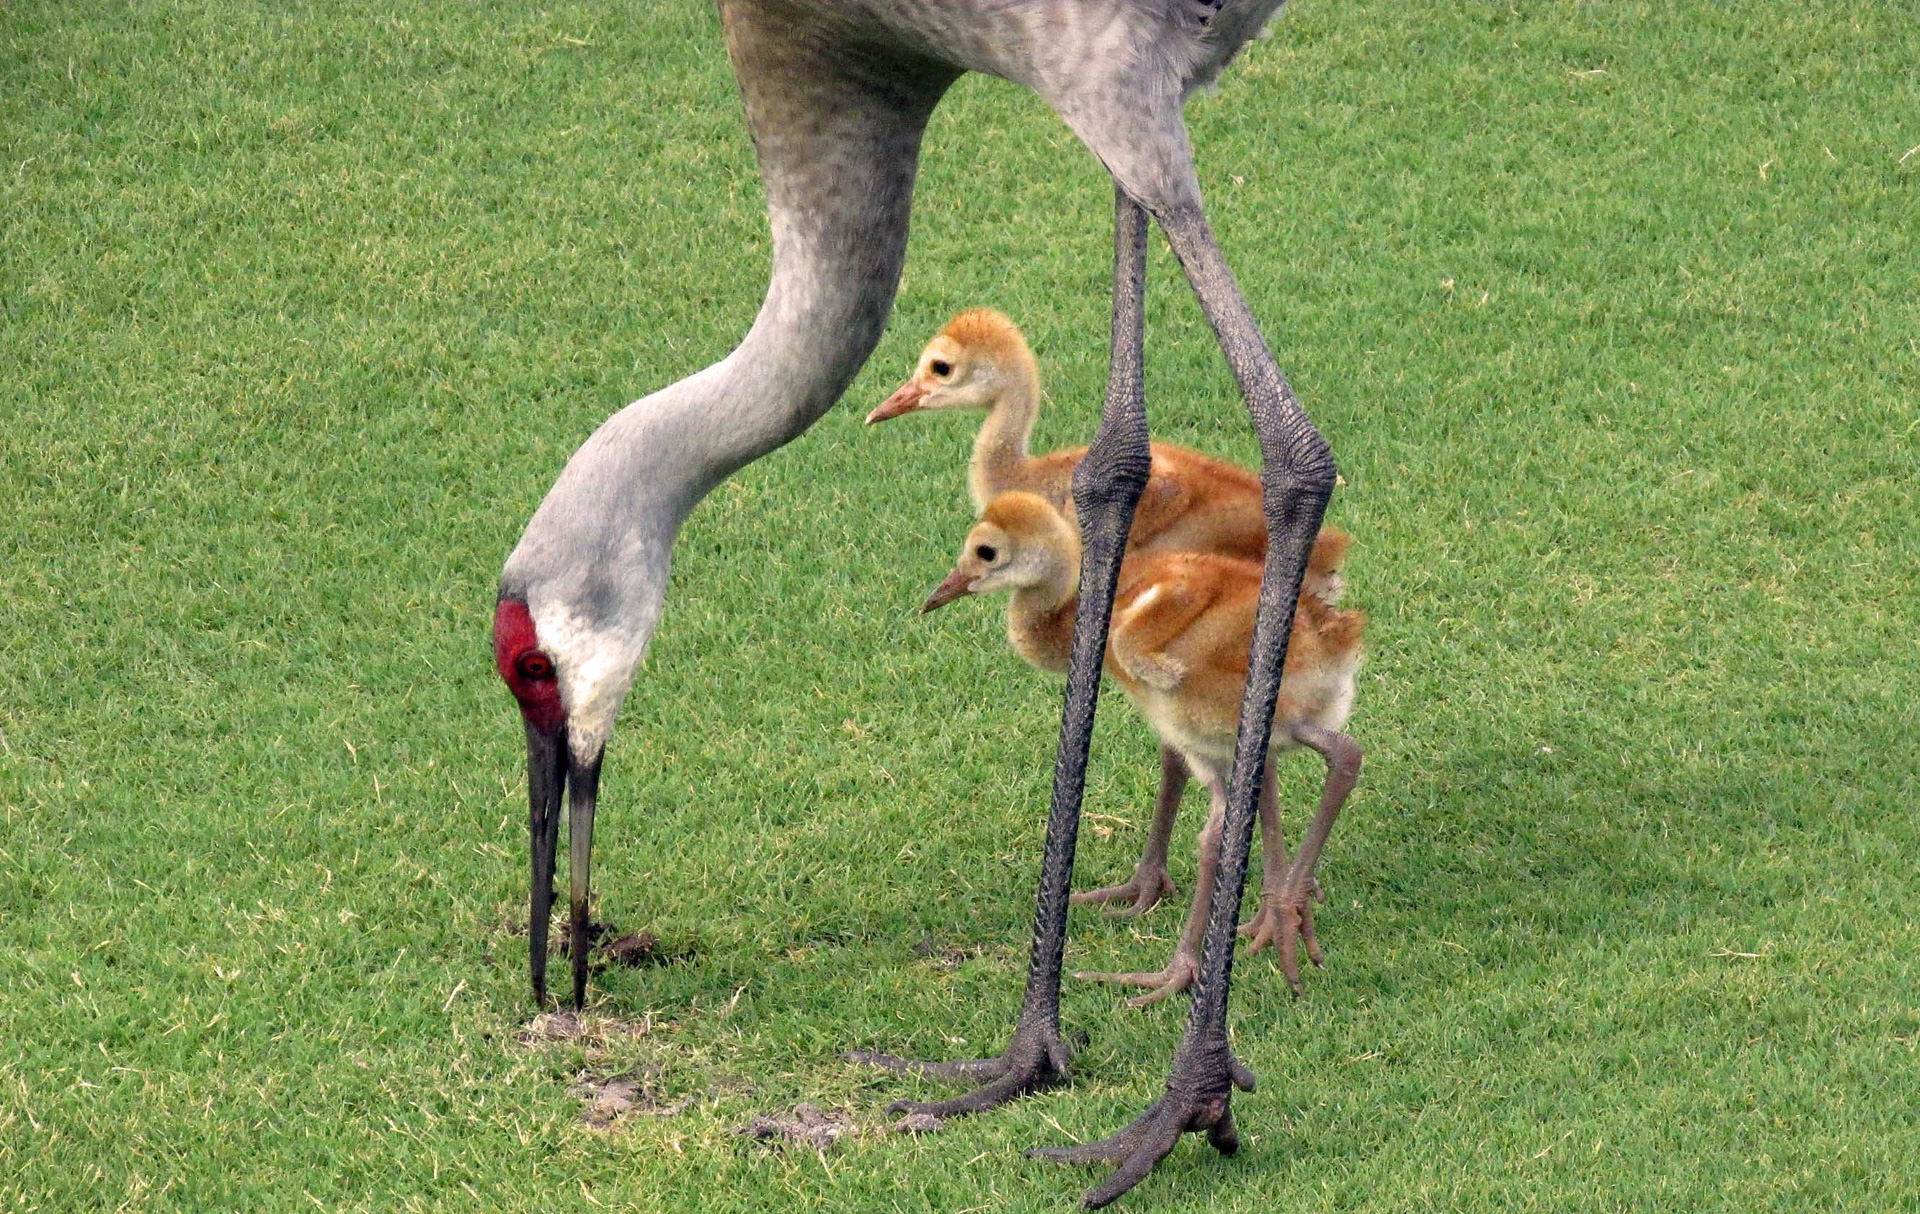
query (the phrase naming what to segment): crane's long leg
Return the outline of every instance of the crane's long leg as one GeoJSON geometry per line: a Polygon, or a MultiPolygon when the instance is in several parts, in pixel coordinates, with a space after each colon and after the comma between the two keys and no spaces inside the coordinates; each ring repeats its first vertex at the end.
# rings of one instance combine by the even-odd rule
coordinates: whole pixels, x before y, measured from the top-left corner
{"type": "Polygon", "coordinates": [[[1108,908],[1104,913],[1111,918],[1132,918],[1149,910],[1164,896],[1178,892],[1166,869],[1172,832],[1190,771],[1184,758],[1174,749],[1163,744],[1160,748],[1161,782],[1147,841],[1133,874],[1126,883],[1073,893],[1070,901],[1075,905],[1110,902],[1127,904],[1108,908]]]}
{"type": "Polygon", "coordinates": [[[1199,206],[1197,187],[1184,188],[1155,213],[1217,336],[1246,403],[1261,445],[1263,494],[1269,537],[1232,772],[1220,867],[1209,913],[1200,973],[1186,1031],[1176,1053],[1164,1094],[1131,1126],[1107,1140],[1065,1152],[1037,1152],[1058,1159],[1113,1159],[1121,1166],[1082,1198],[1087,1209],[1105,1206],[1142,1180],[1184,1132],[1205,1130],[1216,1149],[1229,1154],[1239,1145],[1231,1109],[1232,1086],[1252,1091],[1253,1075],[1231,1055],[1225,1028],[1234,940],[1271,720],[1279,688],[1293,614],[1310,547],[1332,493],[1336,472],[1329,447],[1296,401],[1258,329],[1199,206]]]}
{"type": "Polygon", "coordinates": [[[1087,760],[1112,601],[1135,506],[1149,477],[1150,458],[1143,389],[1146,211],[1116,185],[1113,314],[1109,384],[1099,430],[1072,482],[1084,550],[1080,596],[1038,894],[1026,990],[1019,1019],[1001,1057],[956,1063],[927,1063],[867,1053],[850,1055],[853,1060],[920,1073],[987,1081],[973,1092],[938,1102],[899,1101],[892,1110],[955,1116],[995,1107],[1025,1093],[1065,1081],[1068,1055],[1059,1024],[1059,996],[1072,871],[1087,760]]]}

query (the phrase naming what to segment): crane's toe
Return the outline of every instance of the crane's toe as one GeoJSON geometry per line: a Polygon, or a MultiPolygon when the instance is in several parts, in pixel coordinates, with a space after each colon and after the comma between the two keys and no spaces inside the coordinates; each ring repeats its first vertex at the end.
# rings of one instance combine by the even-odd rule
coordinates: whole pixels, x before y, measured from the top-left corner
{"type": "Polygon", "coordinates": [[[888,1112],[931,1116],[944,1119],[985,1111],[1066,1081],[1070,1051],[1056,1028],[1024,1026],[1017,1028],[1004,1053],[998,1057],[944,1062],[931,1062],[865,1051],[852,1051],[843,1056],[851,1061],[892,1071],[978,1084],[973,1090],[949,1099],[927,1102],[903,1099],[888,1106],[888,1112]]]}
{"type": "Polygon", "coordinates": [[[1172,1149],[1183,1132],[1205,1132],[1211,1145],[1224,1156],[1236,1153],[1240,1142],[1231,1107],[1231,1087],[1252,1091],[1254,1076],[1223,1047],[1198,1053],[1197,1059],[1177,1062],[1166,1092],[1132,1123],[1108,1138],[1081,1145],[1030,1150],[1027,1156],[1068,1163],[1112,1163],[1117,1169],[1083,1196],[1082,1208],[1097,1209],[1112,1203],[1144,1179],[1172,1149]]]}
{"type": "Polygon", "coordinates": [[[890,1055],[867,1051],[848,1051],[843,1056],[847,1061],[897,1072],[918,1074],[938,1079],[981,1081],[997,1078],[1007,1073],[1008,1063],[1004,1058],[971,1059],[936,1062],[890,1055]]]}

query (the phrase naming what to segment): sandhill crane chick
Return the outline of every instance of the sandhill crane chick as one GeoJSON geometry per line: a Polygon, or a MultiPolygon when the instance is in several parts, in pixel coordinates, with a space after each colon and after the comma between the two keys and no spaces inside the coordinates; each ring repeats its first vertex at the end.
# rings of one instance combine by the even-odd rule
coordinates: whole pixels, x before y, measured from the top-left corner
{"type": "MultiPolygon", "coordinates": [[[[1074,521],[1070,479],[1087,452],[1085,445],[1037,455],[1030,453],[1031,435],[1040,413],[1041,385],[1037,361],[1018,326],[1002,312],[975,307],[955,315],[922,350],[913,374],[865,419],[869,425],[919,412],[984,411],[968,470],[968,491],[976,515],[999,494],[1022,490],[1039,496],[1074,521]]],[[[1154,441],[1149,484],[1137,506],[1129,536],[1129,550],[1208,551],[1259,561],[1264,558],[1267,534],[1258,476],[1239,466],[1175,444],[1154,441]]]]}
{"type": "MultiPolygon", "coordinates": [[[[1199,875],[1192,905],[1173,956],[1159,972],[1082,974],[1078,977],[1148,987],[1136,1007],[1185,989],[1195,980],[1219,854],[1235,735],[1261,576],[1258,564],[1197,552],[1130,555],[1122,564],[1104,667],[1169,747],[1177,750],[1211,794],[1211,813],[1199,839],[1199,875]]],[[[1314,870],[1328,834],[1360,770],[1361,748],[1341,730],[1352,710],[1365,617],[1303,591],[1298,604],[1270,742],[1280,752],[1304,745],[1322,754],[1329,770],[1317,814],[1290,863],[1271,853],[1260,913],[1248,927],[1256,945],[1273,942],[1290,986],[1299,991],[1298,945],[1317,965],[1322,959],[1313,922],[1314,870]]],[[[1078,603],[1079,536],[1058,510],[1036,495],[1013,492],[994,499],[967,538],[954,569],[925,602],[928,611],[970,594],[1010,592],[1007,631],[1014,648],[1034,666],[1051,670],[1063,669],[1078,603]]],[[[1325,575],[1336,569],[1349,540],[1339,532],[1325,532],[1318,564],[1325,575]]]]}
{"type": "MultiPolygon", "coordinates": [[[[1031,436],[1040,412],[1041,382],[1037,359],[1016,323],[992,308],[972,308],[954,315],[921,351],[913,374],[865,419],[869,425],[919,412],[984,411],[968,470],[967,489],[976,514],[1001,493],[1024,491],[1041,497],[1072,521],[1071,477],[1088,450],[1084,446],[1035,455],[1030,452],[1031,436]]],[[[1198,551],[1262,561],[1267,537],[1259,478],[1242,467],[1172,443],[1152,442],[1150,480],[1137,506],[1129,537],[1129,552],[1198,551]]],[[[1178,750],[1162,745],[1160,787],[1143,852],[1130,879],[1119,884],[1072,894],[1074,904],[1110,902],[1109,915],[1129,917],[1144,913],[1176,890],[1166,866],[1174,820],[1190,773],[1178,750]]],[[[1284,855],[1284,843],[1271,812],[1271,782],[1263,787],[1263,838],[1267,856],[1284,855]]],[[[1339,592],[1310,566],[1306,587],[1335,603],[1339,592]]]]}

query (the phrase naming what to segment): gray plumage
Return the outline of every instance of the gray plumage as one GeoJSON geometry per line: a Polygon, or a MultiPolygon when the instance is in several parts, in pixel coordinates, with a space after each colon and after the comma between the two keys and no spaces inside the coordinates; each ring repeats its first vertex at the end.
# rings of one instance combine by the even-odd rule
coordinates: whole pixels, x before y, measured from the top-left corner
{"type": "Polygon", "coordinates": [[[636,610],[662,589],[671,540],[694,505],[726,476],[802,433],[837,400],[879,340],[900,277],[921,134],[935,104],[961,71],[982,71],[1030,87],[1050,102],[1149,211],[1199,198],[1173,161],[1190,156],[1177,100],[1207,84],[1280,7],[1280,0],[1213,5],[1199,0],[851,0],[839,3],[723,0],[720,8],[764,183],[773,235],[772,275],[765,302],[749,334],[729,358],[627,407],[608,420],[572,457],[506,564],[500,589],[530,603],[561,597],[592,604],[598,617],[657,615],[657,606],[636,610]]]}
{"type": "MultiPolygon", "coordinates": [[[[530,522],[502,572],[495,652],[528,726],[535,920],[544,925],[550,890],[554,833],[563,783],[571,783],[574,939],[584,938],[588,855],[601,749],[659,617],[673,539],[698,500],[737,469],[802,433],[840,397],[871,352],[888,317],[903,264],[918,149],[928,116],[952,82],[966,70],[996,75],[1032,88],[1103,163],[1116,184],[1113,361],[1101,427],[1074,481],[1083,534],[1083,589],[1028,976],[1027,997],[1004,1055],[963,1064],[920,1064],[867,1054],[879,1063],[986,1081],[976,1092],[914,1109],[950,1117],[1064,1080],[1067,1056],[1059,1030],[1058,992],[1067,896],[1098,672],[1115,577],[1134,505],[1147,476],[1145,405],[1140,390],[1146,215],[1164,231],[1218,336],[1261,440],[1270,543],[1207,952],[1167,1094],[1127,1131],[1068,1156],[1107,1159],[1122,1165],[1087,1203],[1104,1205],[1141,1178],[1187,1129],[1207,1132],[1216,1147],[1235,1146],[1230,1087],[1252,1083],[1225,1046],[1233,934],[1264,760],[1268,724],[1310,539],[1317,531],[1334,479],[1330,452],[1295,401],[1206,226],[1181,106],[1262,29],[1282,0],[719,0],[719,12],[767,194],[773,269],[766,298],[749,333],[728,357],[617,412],[575,453],[530,522]],[[556,729],[540,707],[556,688],[565,717],[556,729]]],[[[544,926],[531,951],[535,990],[544,993],[544,926]]],[[[584,950],[574,957],[575,1003],[585,996],[584,950]]]]}

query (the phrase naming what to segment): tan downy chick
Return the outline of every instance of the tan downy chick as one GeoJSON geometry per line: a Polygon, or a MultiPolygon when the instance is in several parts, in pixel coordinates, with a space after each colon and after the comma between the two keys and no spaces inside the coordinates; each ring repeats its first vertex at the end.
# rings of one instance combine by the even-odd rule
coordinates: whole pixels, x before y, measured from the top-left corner
{"type": "MultiPolygon", "coordinates": [[[[866,418],[868,425],[920,412],[984,411],[969,467],[968,490],[976,514],[1001,493],[1022,491],[1039,495],[1072,522],[1071,477],[1088,449],[1083,446],[1034,456],[1030,451],[1031,435],[1040,411],[1040,375],[1035,357],[1017,325],[998,311],[979,307],[956,314],[922,350],[914,374],[866,418]]],[[[1150,480],[1137,506],[1129,537],[1129,551],[1197,551],[1263,561],[1267,534],[1259,479],[1245,468],[1172,443],[1152,443],[1150,480]]],[[[1073,894],[1074,903],[1113,902],[1109,915],[1139,915],[1176,890],[1165,868],[1174,822],[1189,772],[1177,749],[1162,747],[1160,788],[1143,854],[1128,882],[1073,894]]],[[[1304,586],[1330,604],[1338,601],[1337,565],[1345,540],[1332,556],[1333,581],[1318,572],[1326,561],[1311,562],[1304,586]]],[[[1266,844],[1283,851],[1278,833],[1265,834],[1266,844]]]]}
{"type": "MultiPolygon", "coordinates": [[[[1075,518],[1070,479],[1088,450],[1084,446],[1031,455],[1031,435],[1040,411],[1041,384],[1037,363],[1021,331],[1008,317],[992,309],[974,308],[955,315],[921,352],[914,374],[865,420],[872,424],[913,413],[947,411],[985,411],[969,465],[968,490],[976,515],[998,494],[1022,490],[1044,498],[1071,521],[1075,518]]],[[[1154,442],[1149,483],[1137,507],[1129,539],[1129,548],[1212,552],[1262,561],[1267,537],[1259,479],[1254,473],[1233,464],[1172,443],[1154,442]]]]}
{"type": "MultiPolygon", "coordinates": [[[[1162,971],[1077,976],[1149,987],[1135,1005],[1156,1001],[1191,985],[1195,979],[1215,875],[1241,697],[1260,586],[1260,565],[1228,557],[1194,553],[1145,553],[1127,556],[1121,567],[1105,661],[1106,671],[1209,790],[1212,809],[1199,841],[1199,873],[1193,902],[1174,955],[1162,971]]],[[[1268,845],[1260,913],[1241,932],[1274,944],[1290,986],[1299,991],[1298,942],[1303,939],[1311,961],[1322,960],[1313,927],[1314,869],[1329,831],[1360,769],[1361,749],[1342,729],[1352,709],[1365,615],[1333,606],[1309,590],[1299,600],[1273,723],[1272,755],[1304,745],[1321,753],[1329,770],[1318,812],[1291,863],[1280,846],[1270,781],[1259,807],[1268,845]]],[[[955,568],[926,601],[924,612],[969,594],[1009,591],[1008,638],[1025,659],[1044,670],[1065,670],[1077,604],[1080,547],[1076,531],[1057,510],[1037,495],[1014,493],[995,498],[968,536],[955,568]]],[[[1324,530],[1309,561],[1334,577],[1350,537],[1324,530]]]]}

